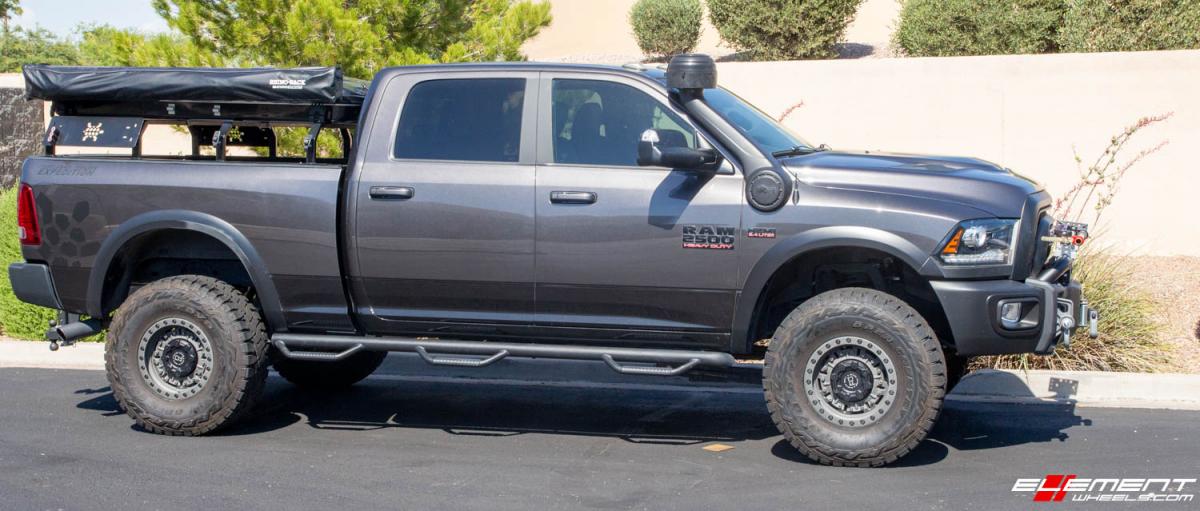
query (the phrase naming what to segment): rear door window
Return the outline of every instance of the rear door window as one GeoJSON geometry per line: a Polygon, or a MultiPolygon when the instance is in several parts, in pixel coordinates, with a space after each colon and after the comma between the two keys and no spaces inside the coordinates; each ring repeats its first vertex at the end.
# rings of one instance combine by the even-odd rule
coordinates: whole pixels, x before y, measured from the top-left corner
{"type": "Polygon", "coordinates": [[[492,162],[518,162],[521,137],[522,113],[525,89],[525,78],[481,78],[432,80],[419,83],[411,89],[404,103],[396,131],[393,156],[398,159],[450,160],[492,162]]]}

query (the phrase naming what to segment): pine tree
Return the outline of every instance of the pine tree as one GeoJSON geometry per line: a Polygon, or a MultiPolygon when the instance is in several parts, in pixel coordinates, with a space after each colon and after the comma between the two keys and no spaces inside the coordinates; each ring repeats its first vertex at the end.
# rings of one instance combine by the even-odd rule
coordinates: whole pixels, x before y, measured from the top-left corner
{"type": "Polygon", "coordinates": [[[10,30],[10,19],[14,16],[18,16],[23,14],[23,11],[19,4],[20,4],[19,0],[0,0],[0,24],[2,24],[2,30],[4,35],[8,35],[10,30]]]}
{"type": "MultiPolygon", "coordinates": [[[[154,8],[188,43],[188,47],[175,50],[180,62],[219,63],[236,66],[277,66],[340,65],[348,76],[368,78],[385,66],[443,62],[521,60],[520,45],[550,23],[549,3],[519,0],[153,0],[154,8]]],[[[154,54],[169,62],[168,43],[162,48],[145,50],[150,61],[133,61],[142,65],[153,63],[154,54]]]]}

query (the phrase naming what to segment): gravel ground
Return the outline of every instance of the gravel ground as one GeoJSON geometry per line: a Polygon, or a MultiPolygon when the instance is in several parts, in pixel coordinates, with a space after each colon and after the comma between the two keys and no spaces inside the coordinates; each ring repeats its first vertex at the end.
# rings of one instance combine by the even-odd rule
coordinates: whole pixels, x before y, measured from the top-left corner
{"type": "Polygon", "coordinates": [[[1138,287],[1144,289],[1159,305],[1157,318],[1164,326],[1163,336],[1165,341],[1176,347],[1175,358],[1180,372],[1200,373],[1200,257],[1175,256],[1171,257],[1145,257],[1129,257],[1138,287]]]}

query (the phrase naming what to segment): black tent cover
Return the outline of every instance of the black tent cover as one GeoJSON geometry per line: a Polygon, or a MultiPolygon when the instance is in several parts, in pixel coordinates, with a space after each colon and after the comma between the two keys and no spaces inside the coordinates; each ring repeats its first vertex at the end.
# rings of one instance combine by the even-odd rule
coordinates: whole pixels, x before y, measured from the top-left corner
{"type": "Polygon", "coordinates": [[[367,81],[343,77],[341,69],[336,67],[270,68],[161,68],[28,65],[23,68],[27,98],[56,101],[122,102],[173,101],[230,102],[308,104],[316,103],[335,104],[362,104],[367,90],[367,81]]]}

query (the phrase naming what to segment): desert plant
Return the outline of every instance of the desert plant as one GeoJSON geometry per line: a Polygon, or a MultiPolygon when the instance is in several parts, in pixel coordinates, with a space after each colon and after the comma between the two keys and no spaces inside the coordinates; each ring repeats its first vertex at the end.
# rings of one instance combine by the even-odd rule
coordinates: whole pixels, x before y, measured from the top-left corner
{"type": "MultiPolygon", "coordinates": [[[[26,339],[42,339],[48,326],[48,321],[54,318],[55,314],[53,310],[24,303],[17,299],[13,293],[7,271],[0,272],[0,327],[5,335],[26,339]]],[[[7,235],[0,235],[0,262],[6,270],[9,263],[23,261],[18,237],[14,234],[17,230],[17,205],[18,187],[12,187],[0,191],[0,231],[7,235]]]]}
{"type": "Polygon", "coordinates": [[[753,60],[776,60],[832,58],[836,56],[836,46],[863,0],[707,0],[710,19],[724,41],[737,49],[746,52],[753,60]]]}
{"type": "Polygon", "coordinates": [[[1134,51],[1200,48],[1200,0],[1066,0],[1067,7],[1058,40],[1063,51],[1077,52],[1134,51]]]}
{"type": "Polygon", "coordinates": [[[909,56],[947,56],[1046,53],[1057,51],[1056,34],[1066,8],[1062,0],[906,0],[903,5],[893,43],[909,56]]]}
{"type": "MultiPolygon", "coordinates": [[[[1077,334],[1069,347],[1057,349],[1053,355],[1045,357],[1027,354],[980,358],[973,361],[972,367],[1153,372],[1171,369],[1170,346],[1160,341],[1161,325],[1154,320],[1155,304],[1145,291],[1136,287],[1128,260],[1097,244],[1096,231],[1080,253],[1073,268],[1073,276],[1082,283],[1090,306],[1100,313],[1100,335],[1096,340],[1077,334]]],[[[1119,157],[1133,136],[1143,129],[1171,117],[1170,113],[1140,119],[1111,138],[1108,145],[1092,164],[1085,167],[1077,152],[1075,157],[1080,173],[1079,181],[1055,202],[1053,212],[1055,218],[1077,221],[1084,220],[1095,226],[1104,211],[1113,201],[1119,182],[1134,165],[1163,147],[1166,141],[1150,146],[1123,160],[1119,157]]]]}
{"type": "Polygon", "coordinates": [[[629,21],[638,45],[647,56],[658,58],[668,58],[674,55],[691,52],[698,45],[703,15],[703,8],[699,0],[638,0],[629,11],[629,21]]]}
{"type": "Polygon", "coordinates": [[[1098,223],[1105,208],[1111,204],[1120,182],[1131,168],[1146,157],[1160,150],[1170,142],[1163,141],[1141,150],[1125,161],[1118,161],[1118,157],[1136,133],[1149,126],[1165,121],[1174,115],[1172,111],[1165,114],[1144,117],[1112,137],[1105,149],[1090,165],[1085,168],[1083,159],[1075,150],[1074,157],[1079,173],[1079,180],[1065,193],[1056,200],[1052,212],[1055,217],[1078,222],[1086,220],[1093,225],[1098,223]],[[1088,218],[1083,215],[1090,204],[1094,214],[1088,218]]]}
{"type": "Polygon", "coordinates": [[[805,101],[801,100],[787,108],[775,119],[779,122],[782,123],[794,113],[800,109],[804,106],[804,102],[805,101]]]}

